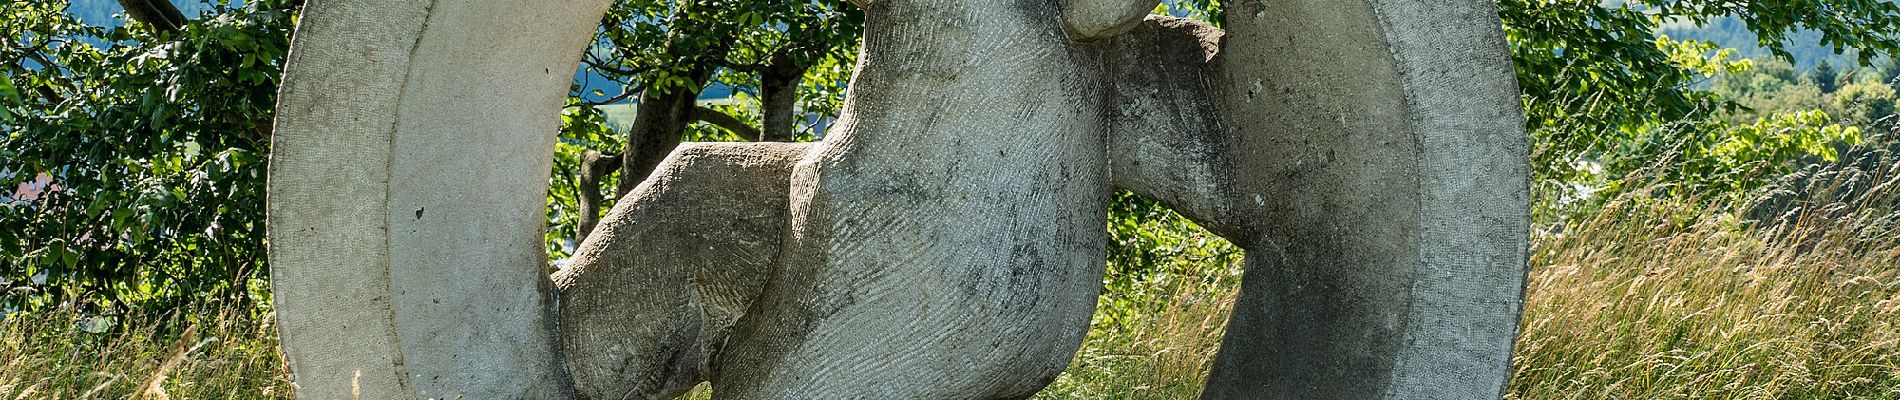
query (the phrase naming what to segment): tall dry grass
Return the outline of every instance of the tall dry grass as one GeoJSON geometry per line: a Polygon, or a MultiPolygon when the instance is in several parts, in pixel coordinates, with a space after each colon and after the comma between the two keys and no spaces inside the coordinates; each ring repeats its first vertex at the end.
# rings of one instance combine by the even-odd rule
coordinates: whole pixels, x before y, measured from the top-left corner
{"type": "Polygon", "coordinates": [[[0,322],[0,399],[239,399],[288,397],[289,386],[269,316],[254,317],[245,310],[211,309],[203,313],[120,321],[63,313],[15,314],[0,322]]]}
{"type": "Polygon", "coordinates": [[[1098,319],[1067,371],[1036,397],[1043,399],[1196,399],[1214,355],[1217,350],[1238,289],[1237,279],[1218,278],[1237,275],[1241,264],[1232,260],[1221,260],[1211,264],[1206,273],[1213,278],[1189,277],[1155,280],[1151,289],[1167,295],[1151,298],[1163,302],[1158,313],[1140,314],[1110,324],[1098,319]]]}
{"type": "Polygon", "coordinates": [[[1528,303],[1509,392],[1516,399],[1688,398],[1807,399],[1900,399],[1900,245],[1889,210],[1842,203],[1816,203],[1795,211],[1793,222],[1779,225],[1744,221],[1725,213],[1684,203],[1636,198],[1615,202],[1590,219],[1570,224],[1562,234],[1538,238],[1534,251],[1528,303]]]}
{"type": "MultiPolygon", "coordinates": [[[[1890,207],[1900,195],[1900,179],[1891,178],[1847,198],[1824,192],[1788,211],[1787,222],[1744,221],[1730,212],[1734,207],[1634,193],[1611,203],[1587,218],[1564,224],[1558,233],[1544,233],[1534,239],[1525,314],[1507,399],[1900,399],[1900,216],[1890,207]]],[[[1178,284],[1165,288],[1178,294],[1163,313],[1123,324],[1098,325],[1067,372],[1041,398],[1195,399],[1216,348],[1237,281],[1216,280],[1214,284],[1178,284]]],[[[1208,264],[1206,274],[1230,274],[1235,264],[1208,264]]]]}
{"type": "MultiPolygon", "coordinates": [[[[1900,184],[1896,179],[1883,196],[1859,196],[1857,202],[1806,203],[1782,224],[1744,221],[1723,208],[1639,195],[1610,203],[1597,213],[1535,238],[1524,322],[1507,399],[1900,399],[1900,224],[1900,217],[1872,203],[1892,204],[1900,184]]],[[[77,398],[286,398],[289,391],[270,320],[225,309],[195,316],[124,323],[102,333],[85,333],[88,319],[72,315],[16,315],[0,323],[0,399],[77,398]]],[[[1103,299],[1120,317],[1099,319],[1067,372],[1038,397],[1049,399],[1194,399],[1198,395],[1237,291],[1239,265],[1218,242],[1192,237],[1178,241],[1206,248],[1181,252],[1165,273],[1141,279],[1103,299]]],[[[688,398],[708,398],[709,391],[701,387],[688,398]]],[[[1206,236],[1205,232],[1190,230],[1173,234],[1206,236]]]]}

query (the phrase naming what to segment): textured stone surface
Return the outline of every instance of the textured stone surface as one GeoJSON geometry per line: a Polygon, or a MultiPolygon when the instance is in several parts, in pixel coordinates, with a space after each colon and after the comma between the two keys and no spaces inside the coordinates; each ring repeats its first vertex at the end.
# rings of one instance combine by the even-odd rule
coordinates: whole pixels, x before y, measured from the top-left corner
{"type": "Polygon", "coordinates": [[[1500,397],[1519,317],[1528,237],[1527,154],[1510,66],[1489,2],[1238,3],[1228,16],[1233,31],[1227,34],[1194,22],[1158,16],[1099,47],[1109,79],[1110,151],[1117,186],[1152,196],[1246,249],[1247,277],[1204,399],[1455,399],[1500,397]],[[1380,20],[1382,15],[1403,15],[1402,20],[1380,20]]]}
{"type": "Polygon", "coordinates": [[[364,398],[559,398],[567,395],[557,359],[542,237],[547,174],[560,108],[580,54],[607,2],[603,1],[545,2],[529,0],[456,1],[316,0],[304,8],[280,95],[269,178],[268,220],[273,287],[284,348],[301,399],[350,398],[354,389],[364,398]]]}
{"type": "Polygon", "coordinates": [[[540,245],[548,156],[561,98],[604,3],[497,0],[432,4],[374,0],[312,0],[299,30],[280,102],[270,185],[271,254],[283,341],[301,397],[336,399],[358,387],[364,397],[559,398],[578,392],[594,398],[656,398],[710,379],[722,398],[1024,398],[1056,378],[1080,344],[1101,285],[1105,201],[1115,185],[1155,197],[1247,250],[1248,275],[1204,397],[1211,399],[1495,399],[1503,386],[1519,310],[1528,232],[1526,147],[1509,63],[1492,4],[1482,0],[1252,1],[1228,4],[1228,32],[1169,18],[1135,19],[1154,3],[1083,0],[879,0],[869,6],[863,51],[842,118],[822,144],[687,145],[617,206],[559,279],[559,327],[555,326],[540,245]]]}
{"type": "Polygon", "coordinates": [[[716,143],[687,143],[678,148],[656,169],[655,174],[619,201],[596,232],[578,247],[567,268],[552,277],[560,293],[560,337],[577,393],[595,399],[670,398],[709,378],[712,360],[729,338],[730,331],[759,295],[778,255],[784,231],[791,166],[807,152],[808,144],[772,143],[746,144],[716,143]]]}
{"type": "Polygon", "coordinates": [[[1232,148],[1236,193],[1246,200],[1240,213],[1260,235],[1236,241],[1249,251],[1242,293],[1203,398],[1213,399],[1455,399],[1500,397],[1520,313],[1528,240],[1528,154],[1513,74],[1493,3],[1480,0],[1377,0],[1362,2],[1291,0],[1229,3],[1226,38],[1216,69],[1217,102],[1232,148]]]}
{"type": "Polygon", "coordinates": [[[868,9],[862,56],[839,125],[794,169],[791,192],[790,227],[783,258],[770,286],[720,361],[714,385],[722,396],[740,399],[791,398],[1024,398],[1036,392],[1059,374],[1083,339],[1100,288],[1108,180],[1094,72],[1087,57],[1059,28],[1054,2],[914,0],[881,0],[868,9]]]}
{"type": "Polygon", "coordinates": [[[1132,29],[1159,4],[1160,0],[1061,0],[1059,10],[1063,27],[1073,40],[1082,41],[1092,41],[1120,35],[1132,29]]]}
{"type": "Polygon", "coordinates": [[[1153,15],[1126,34],[1092,45],[1104,73],[1105,95],[1103,112],[1107,117],[1108,150],[1114,185],[1155,199],[1226,239],[1254,235],[1243,228],[1251,225],[1237,213],[1241,203],[1255,201],[1241,198],[1236,191],[1233,149],[1213,98],[1217,78],[1211,65],[1218,57],[1221,31],[1204,23],[1153,15]]]}

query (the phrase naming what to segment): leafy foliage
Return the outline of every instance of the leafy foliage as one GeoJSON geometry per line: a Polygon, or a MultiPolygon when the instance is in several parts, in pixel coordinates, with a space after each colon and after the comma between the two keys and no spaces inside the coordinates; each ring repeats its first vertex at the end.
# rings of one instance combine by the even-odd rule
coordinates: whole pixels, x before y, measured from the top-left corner
{"type": "Polygon", "coordinates": [[[1230,284],[1239,280],[1241,253],[1240,248],[1220,237],[1212,234],[1154,200],[1126,191],[1119,191],[1109,205],[1107,260],[1108,269],[1104,279],[1104,294],[1098,307],[1098,324],[1125,324],[1164,311],[1173,292],[1169,289],[1184,285],[1207,285],[1230,284]],[[1207,266],[1234,266],[1218,274],[1205,274],[1207,266]]]}
{"type": "Polygon", "coordinates": [[[697,91],[710,82],[696,75],[719,73],[721,80],[740,88],[757,79],[749,75],[777,61],[803,65],[844,65],[847,69],[854,62],[858,35],[864,22],[862,12],[840,0],[810,1],[770,0],[630,0],[616,2],[605,15],[593,50],[585,54],[584,69],[617,82],[631,94],[646,88],[684,87],[697,91]]]}
{"type": "MultiPolygon", "coordinates": [[[[612,207],[619,174],[604,178],[616,183],[603,184],[603,210],[585,210],[579,206],[581,153],[592,150],[608,154],[622,152],[630,133],[611,129],[598,106],[637,100],[652,93],[686,89],[696,94],[714,85],[736,89],[730,103],[707,107],[743,121],[761,121],[759,98],[762,73],[783,68],[802,75],[797,101],[802,110],[793,140],[812,140],[842,109],[845,88],[855,61],[863,19],[862,11],[839,0],[805,1],[777,0],[629,0],[616,2],[606,13],[593,48],[584,55],[581,75],[606,79],[621,92],[611,97],[596,85],[576,85],[570,97],[577,99],[600,98],[606,99],[569,101],[555,157],[550,190],[550,223],[545,235],[551,259],[564,259],[581,238],[574,237],[582,213],[599,213],[612,207]]],[[[695,122],[685,129],[683,141],[740,141],[733,133],[695,122]]]]}
{"type": "MultiPolygon", "coordinates": [[[[1621,194],[1632,188],[1625,188],[1626,183],[1655,180],[1673,183],[1659,188],[1646,188],[1652,193],[1670,197],[1729,201],[1749,196],[1765,185],[1807,163],[1836,161],[1839,157],[1838,146],[1860,143],[1863,139],[1859,127],[1838,124],[1823,110],[1772,112],[1747,123],[1737,124],[1719,120],[1675,123],[1642,130],[1614,152],[1617,156],[1602,158],[1604,169],[1629,172],[1595,183],[1611,194],[1621,194]]],[[[1596,196],[1587,204],[1595,206],[1608,196],[1596,196]]]]}
{"type": "Polygon", "coordinates": [[[9,41],[0,52],[0,67],[6,74],[0,86],[0,141],[0,188],[26,188],[0,206],[0,272],[6,309],[35,308],[73,299],[97,299],[88,308],[162,309],[206,297],[262,301],[259,285],[264,271],[263,176],[275,91],[293,20],[290,0],[253,0],[244,5],[218,5],[213,17],[196,19],[179,32],[159,32],[137,24],[111,29],[81,24],[66,14],[67,0],[4,3],[0,8],[0,31],[9,41]]]}
{"type": "Polygon", "coordinates": [[[1574,0],[1502,0],[1500,10],[1514,56],[1530,129],[1537,145],[1532,158],[1538,186],[1545,199],[1571,196],[1574,182],[1613,178],[1637,171],[1631,164],[1602,165],[1609,158],[1635,159],[1655,154],[1625,152],[1650,148],[1659,136],[1675,136],[1669,141],[1705,140],[1703,145],[1721,141],[1719,135],[1730,131],[1719,125],[1666,125],[1673,122],[1702,120],[1740,108],[1695,86],[1713,75],[1736,72],[1747,67],[1746,62],[1726,62],[1732,53],[1713,52],[1718,46],[1702,41],[1673,41],[1656,33],[1664,23],[1705,24],[1720,18],[1737,18],[1754,32],[1761,46],[1786,58],[1785,42],[1789,35],[1807,31],[1819,32],[1819,41],[1838,50],[1857,47],[1864,63],[1877,55],[1900,50],[1900,6],[1880,1],[1836,0],[1791,3],[1725,0],[1650,0],[1608,3],[1574,0]]]}
{"type": "MultiPolygon", "coordinates": [[[[609,128],[601,110],[584,104],[580,97],[569,97],[567,106],[562,111],[562,127],[554,149],[553,170],[549,183],[547,216],[549,228],[544,231],[544,243],[551,259],[560,260],[571,255],[580,238],[574,238],[575,227],[579,226],[581,186],[577,175],[582,166],[582,154],[590,149],[610,149],[624,146],[625,135],[615,133],[609,128]]],[[[603,178],[602,186],[610,188],[617,184],[616,174],[603,178]]]]}

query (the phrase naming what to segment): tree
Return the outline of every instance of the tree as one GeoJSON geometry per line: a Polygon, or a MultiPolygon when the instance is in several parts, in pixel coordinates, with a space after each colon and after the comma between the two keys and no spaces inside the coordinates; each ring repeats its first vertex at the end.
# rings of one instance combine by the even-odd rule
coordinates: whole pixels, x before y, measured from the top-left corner
{"type": "MultiPolygon", "coordinates": [[[[1734,17],[1755,33],[1760,45],[1785,58],[1784,40],[1803,29],[1819,32],[1821,43],[1838,51],[1856,47],[1863,63],[1900,49],[1900,7],[1891,2],[1829,1],[1797,3],[1704,0],[1686,1],[1650,0],[1622,2],[1505,0],[1498,3],[1512,47],[1531,131],[1538,144],[1532,156],[1537,185],[1544,198],[1565,198],[1571,182],[1601,180],[1591,168],[1605,158],[1641,159],[1654,155],[1625,152],[1630,149],[1657,148],[1626,145],[1651,140],[1680,141],[1711,137],[1712,132],[1652,129],[1672,121],[1705,119],[1739,107],[1695,86],[1709,76],[1736,70],[1725,54],[1703,55],[1720,44],[1658,39],[1658,25],[1667,20],[1701,24],[1723,17],[1734,17]]],[[[1637,170],[1604,170],[1614,178],[1637,170]]]]}
{"type": "Polygon", "coordinates": [[[133,20],[145,24],[158,31],[165,32],[177,32],[185,27],[187,20],[183,14],[168,0],[118,0],[119,4],[124,8],[127,15],[133,20]]]}
{"type": "Polygon", "coordinates": [[[186,20],[165,1],[124,1],[136,23],[114,29],[83,25],[66,14],[67,0],[10,2],[0,7],[0,31],[9,41],[0,52],[0,132],[0,185],[8,192],[24,183],[41,189],[31,198],[9,198],[0,212],[0,265],[7,309],[34,309],[69,302],[76,308],[93,311],[162,310],[197,300],[233,300],[248,304],[263,303],[263,179],[276,89],[294,9],[291,1],[264,0],[215,7],[214,17],[186,20]]]}
{"type": "Polygon", "coordinates": [[[630,154],[620,170],[634,179],[623,179],[615,192],[623,194],[639,182],[678,141],[683,127],[693,121],[708,121],[751,140],[788,141],[792,139],[791,117],[798,97],[797,85],[807,70],[823,62],[850,63],[862,18],[861,13],[841,2],[693,0],[672,2],[646,1],[619,1],[606,15],[600,37],[603,50],[586,54],[585,68],[624,83],[625,91],[618,99],[639,95],[640,113],[629,135],[625,154],[630,154]],[[761,97],[766,125],[755,129],[731,116],[692,104],[700,90],[716,81],[734,86],[756,87],[761,97]]]}
{"type": "Polygon", "coordinates": [[[1900,57],[1890,56],[1884,58],[1884,61],[1878,69],[1880,83],[1891,85],[1900,85],[1900,57]]]}
{"type": "Polygon", "coordinates": [[[1844,86],[1829,96],[1829,101],[1823,109],[1844,123],[1863,127],[1876,132],[1887,132],[1894,124],[1896,94],[1893,87],[1887,84],[1872,82],[1856,82],[1844,86]]]}
{"type": "Polygon", "coordinates": [[[1809,74],[1810,80],[1824,93],[1830,94],[1836,91],[1840,86],[1840,72],[1836,70],[1833,66],[1825,61],[1821,61],[1816,66],[1809,74]]]}
{"type": "Polygon", "coordinates": [[[855,56],[857,37],[862,25],[862,13],[838,0],[816,1],[767,0],[761,1],[703,0],[667,1],[635,0],[616,2],[604,18],[595,49],[585,55],[582,72],[600,75],[622,87],[622,93],[600,101],[575,101],[575,117],[586,122],[592,106],[637,100],[637,116],[624,140],[599,140],[592,127],[568,125],[579,130],[563,132],[582,148],[570,164],[557,164],[557,174],[581,176],[572,185],[556,191],[574,191],[570,222],[555,223],[552,232],[571,233],[576,241],[586,237],[609,202],[597,189],[608,176],[599,171],[618,171],[613,193],[616,198],[633,189],[686,136],[692,136],[692,122],[706,122],[747,141],[786,141],[814,135],[813,125],[793,126],[801,99],[809,112],[835,114],[848,68],[855,56]],[[755,127],[744,110],[732,108],[722,110],[694,104],[701,91],[714,84],[749,90],[757,95],[762,123],[755,127]],[[809,73],[816,73],[808,91],[799,90],[809,73]]]}

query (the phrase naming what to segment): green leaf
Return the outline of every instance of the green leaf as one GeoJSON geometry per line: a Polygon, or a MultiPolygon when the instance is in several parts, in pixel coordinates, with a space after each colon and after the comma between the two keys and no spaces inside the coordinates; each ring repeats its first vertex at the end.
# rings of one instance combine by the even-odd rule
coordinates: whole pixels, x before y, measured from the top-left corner
{"type": "Polygon", "coordinates": [[[0,79],[0,99],[6,100],[6,103],[0,105],[11,104],[19,104],[23,102],[16,88],[10,79],[0,79]]]}

